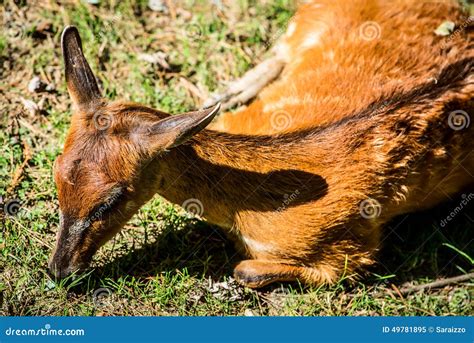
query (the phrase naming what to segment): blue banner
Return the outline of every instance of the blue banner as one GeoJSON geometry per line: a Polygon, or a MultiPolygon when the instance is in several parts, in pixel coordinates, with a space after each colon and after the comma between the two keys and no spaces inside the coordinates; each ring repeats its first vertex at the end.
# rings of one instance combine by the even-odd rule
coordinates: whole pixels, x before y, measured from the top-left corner
{"type": "Polygon", "coordinates": [[[186,342],[243,342],[247,343],[280,342],[385,342],[453,342],[474,343],[474,319],[469,317],[299,317],[147,317],[0,317],[1,326],[0,343],[15,342],[186,342]]]}

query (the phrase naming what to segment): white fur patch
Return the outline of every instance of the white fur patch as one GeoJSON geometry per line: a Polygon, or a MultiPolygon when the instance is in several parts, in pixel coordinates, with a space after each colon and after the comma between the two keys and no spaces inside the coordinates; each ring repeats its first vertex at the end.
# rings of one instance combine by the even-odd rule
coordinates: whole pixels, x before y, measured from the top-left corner
{"type": "Polygon", "coordinates": [[[280,98],[278,101],[265,104],[263,108],[263,112],[272,112],[286,108],[284,107],[303,105],[316,105],[317,103],[311,95],[305,94],[303,97],[295,95],[296,96],[288,96],[280,98]]]}
{"type": "Polygon", "coordinates": [[[329,51],[324,53],[324,57],[328,59],[333,62],[335,57],[335,52],[332,50],[329,51]]]}
{"type": "Polygon", "coordinates": [[[285,108],[286,106],[297,105],[301,103],[302,99],[296,96],[287,96],[289,97],[284,97],[280,98],[277,102],[265,104],[264,108],[263,109],[264,112],[271,112],[276,110],[279,109],[285,108]]]}
{"type": "Polygon", "coordinates": [[[242,239],[247,246],[251,251],[256,253],[261,252],[270,252],[273,250],[273,246],[271,244],[265,243],[260,242],[245,236],[242,236],[242,239]]]}
{"type": "Polygon", "coordinates": [[[288,38],[289,37],[293,35],[296,29],[296,24],[295,22],[291,22],[288,26],[287,33],[286,33],[288,38]]]}
{"type": "Polygon", "coordinates": [[[321,32],[313,32],[306,36],[305,38],[302,44],[301,43],[301,48],[309,48],[319,44],[321,41],[321,32]]]}
{"type": "Polygon", "coordinates": [[[275,53],[281,59],[286,63],[289,63],[291,59],[291,53],[289,45],[287,44],[283,41],[281,41],[272,49],[275,53]]]}

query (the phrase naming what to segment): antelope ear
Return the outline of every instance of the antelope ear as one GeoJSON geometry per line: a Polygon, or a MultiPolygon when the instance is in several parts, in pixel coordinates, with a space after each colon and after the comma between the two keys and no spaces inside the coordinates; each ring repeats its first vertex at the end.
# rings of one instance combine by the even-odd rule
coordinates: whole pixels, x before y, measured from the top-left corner
{"type": "Polygon", "coordinates": [[[196,111],[170,116],[164,119],[162,119],[147,128],[147,136],[151,138],[151,147],[152,151],[160,151],[175,147],[185,142],[197,133],[205,128],[212,120],[216,116],[220,109],[220,103],[208,108],[196,111]]]}
{"type": "Polygon", "coordinates": [[[75,106],[82,111],[93,111],[96,105],[100,102],[101,96],[95,77],[83,53],[81,39],[77,28],[73,26],[67,26],[62,33],[61,40],[62,51],[65,64],[65,72],[68,91],[75,106]]]}

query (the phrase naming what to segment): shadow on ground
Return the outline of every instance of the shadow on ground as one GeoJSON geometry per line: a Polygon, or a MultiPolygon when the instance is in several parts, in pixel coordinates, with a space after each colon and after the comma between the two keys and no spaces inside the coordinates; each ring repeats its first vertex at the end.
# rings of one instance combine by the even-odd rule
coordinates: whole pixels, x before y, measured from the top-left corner
{"type": "Polygon", "coordinates": [[[395,278],[390,280],[396,284],[424,277],[432,279],[458,275],[473,268],[472,262],[454,249],[458,249],[474,259],[474,192],[467,192],[431,210],[400,217],[386,225],[383,240],[383,247],[379,256],[379,262],[374,272],[382,275],[389,274],[396,274],[395,278]]]}
{"type": "Polygon", "coordinates": [[[200,221],[194,225],[190,225],[179,231],[168,231],[159,236],[155,243],[145,245],[118,258],[95,270],[98,277],[117,277],[128,275],[140,278],[151,277],[163,272],[171,272],[185,268],[190,276],[210,278],[216,281],[228,276],[232,275],[233,265],[239,261],[240,256],[234,248],[232,243],[219,228],[210,226],[200,221]]]}
{"type": "MultiPolygon", "coordinates": [[[[360,281],[370,286],[381,283],[380,279],[373,274],[384,276],[393,275],[387,281],[399,285],[409,281],[424,278],[432,279],[457,275],[474,268],[468,259],[453,249],[454,247],[474,258],[474,199],[449,221],[445,224],[441,224],[460,204],[463,199],[460,195],[451,201],[426,212],[412,214],[395,219],[384,228],[383,247],[379,255],[379,263],[371,269],[369,275],[360,281]]],[[[220,281],[232,275],[233,267],[241,258],[223,232],[202,222],[198,222],[178,231],[170,230],[160,235],[155,243],[142,246],[123,255],[96,269],[91,276],[96,282],[102,278],[117,278],[125,276],[131,276],[141,279],[155,276],[163,272],[172,272],[185,269],[190,276],[210,278],[214,281],[220,281]]],[[[281,284],[267,286],[264,290],[281,289],[281,284]]],[[[298,284],[294,283],[287,286],[294,288],[299,288],[298,284]]]]}

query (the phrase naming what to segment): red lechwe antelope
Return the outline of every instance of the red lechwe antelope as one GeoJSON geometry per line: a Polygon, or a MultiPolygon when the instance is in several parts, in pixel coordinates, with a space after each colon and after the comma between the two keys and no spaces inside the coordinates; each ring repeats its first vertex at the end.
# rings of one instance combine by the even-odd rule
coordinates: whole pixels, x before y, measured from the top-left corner
{"type": "Polygon", "coordinates": [[[67,85],[74,107],[71,124],[62,155],[57,158],[54,173],[58,191],[61,217],[56,247],[48,266],[59,279],[86,267],[99,247],[116,234],[144,203],[157,193],[178,205],[189,199],[198,199],[203,209],[202,217],[227,231],[246,258],[235,267],[234,276],[245,286],[258,287],[277,281],[299,280],[310,284],[333,283],[343,275],[354,274],[373,263],[380,244],[383,224],[398,215],[431,207],[474,184],[474,128],[469,122],[474,110],[473,48],[471,19],[455,1],[388,1],[365,0],[349,1],[317,0],[302,4],[273,50],[273,56],[230,85],[227,91],[212,98],[227,107],[257,96],[253,102],[239,112],[219,114],[219,103],[194,112],[172,115],[136,103],[108,102],[102,97],[94,76],[83,54],[78,30],[70,25],[63,31],[62,40],[67,85]],[[433,31],[446,20],[456,23],[455,31],[450,36],[439,36],[433,31]]]}

